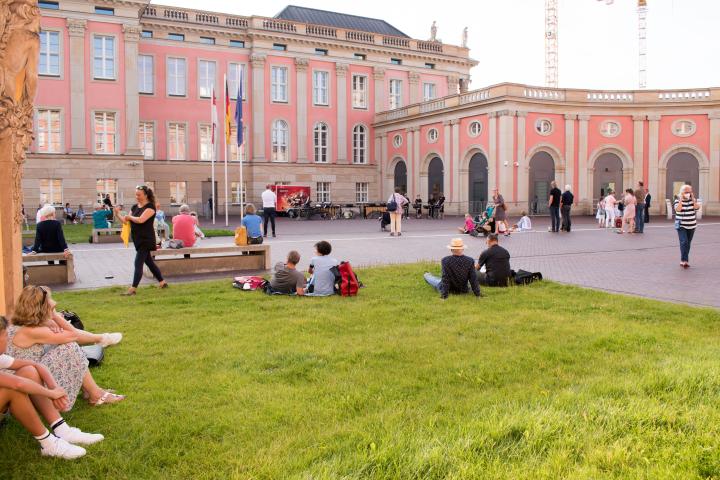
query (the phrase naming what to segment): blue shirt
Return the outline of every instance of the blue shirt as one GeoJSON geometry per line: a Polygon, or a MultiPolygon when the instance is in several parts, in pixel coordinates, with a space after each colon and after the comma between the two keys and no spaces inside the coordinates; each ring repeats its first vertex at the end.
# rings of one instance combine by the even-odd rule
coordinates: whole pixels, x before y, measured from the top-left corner
{"type": "Polygon", "coordinates": [[[93,221],[93,227],[96,229],[104,229],[108,228],[108,220],[113,218],[113,213],[109,210],[98,210],[92,213],[93,221]]]}
{"type": "Polygon", "coordinates": [[[247,231],[248,238],[257,238],[262,237],[262,232],[261,228],[262,220],[258,215],[253,214],[244,216],[241,225],[246,227],[247,231]]]}

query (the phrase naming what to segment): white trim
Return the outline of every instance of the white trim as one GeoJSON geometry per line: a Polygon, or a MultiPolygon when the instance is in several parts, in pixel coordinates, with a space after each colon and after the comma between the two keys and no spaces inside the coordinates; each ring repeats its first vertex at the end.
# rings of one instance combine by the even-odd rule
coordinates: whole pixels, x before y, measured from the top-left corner
{"type": "MultiPolygon", "coordinates": [[[[91,128],[90,132],[92,136],[90,140],[92,143],[92,150],[94,154],[101,155],[120,155],[120,125],[121,127],[120,113],[118,110],[108,109],[95,109],[91,111],[91,128]],[[97,150],[95,122],[97,114],[114,114],[115,127],[114,152],[101,152],[97,150]]],[[[103,134],[107,137],[107,131],[103,134]]],[[[105,123],[107,121],[105,116],[105,123]]]]}
{"type": "Polygon", "coordinates": [[[352,165],[366,165],[370,163],[369,158],[370,153],[369,148],[369,130],[368,126],[362,123],[358,123],[353,126],[352,133],[352,165]],[[356,147],[356,141],[355,136],[360,134],[355,132],[358,127],[363,127],[363,143],[360,147],[356,147]],[[355,152],[362,152],[364,160],[363,162],[356,161],[357,156],[355,152]]]}
{"type": "Polygon", "coordinates": [[[330,87],[331,80],[330,71],[321,69],[312,69],[312,98],[313,106],[327,107],[331,107],[330,97],[331,99],[331,85],[330,87]],[[316,84],[316,74],[326,74],[326,80],[325,91],[326,102],[324,103],[320,102],[318,96],[320,92],[321,88],[316,84]]]}
{"type": "Polygon", "coordinates": [[[230,78],[231,66],[237,65],[241,67],[238,74],[243,73],[242,78],[243,82],[242,89],[243,101],[247,100],[247,93],[248,79],[249,67],[247,62],[243,62],[229,61],[226,66],[227,72],[229,95],[231,101],[237,101],[237,88],[230,88],[230,78]]]}
{"type": "Polygon", "coordinates": [[[189,146],[188,123],[185,121],[179,121],[167,120],[166,123],[166,160],[175,161],[187,161],[188,159],[189,146]],[[185,158],[180,159],[178,158],[170,158],[170,127],[177,124],[178,125],[183,125],[185,128],[184,150],[185,154],[185,158]]]}
{"type": "Polygon", "coordinates": [[[367,111],[369,108],[369,77],[367,74],[353,73],[351,75],[351,108],[355,110],[362,110],[367,111]],[[362,92],[362,104],[365,106],[356,106],[355,101],[355,84],[354,86],[355,77],[360,77],[364,78],[364,88],[362,92]]]}
{"type": "MultiPolygon", "coordinates": [[[[290,143],[291,130],[290,123],[286,120],[282,118],[279,118],[272,121],[271,125],[270,140],[270,156],[271,162],[278,163],[289,163],[291,155],[290,143]],[[285,146],[285,160],[278,160],[273,150],[274,144],[273,140],[275,135],[276,128],[275,127],[278,122],[282,122],[286,125],[285,146]]],[[[282,145],[278,144],[278,149],[282,145]]]]}
{"type": "Polygon", "coordinates": [[[40,32],[40,47],[38,51],[38,75],[42,80],[51,79],[60,80],[64,79],[64,30],[61,28],[56,28],[50,27],[48,28],[42,28],[40,32]],[[58,33],[58,74],[40,73],[40,50],[42,47],[42,32],[54,33],[58,33]]]}
{"type": "MultiPolygon", "coordinates": [[[[212,162],[212,151],[213,147],[212,138],[212,124],[207,122],[197,122],[197,160],[203,162],[212,162]],[[208,128],[209,138],[208,136],[210,149],[209,152],[209,158],[203,159],[202,156],[203,145],[202,138],[202,131],[203,127],[208,128]]],[[[224,142],[218,142],[220,146],[224,145],[224,142]]]]}
{"type": "MultiPolygon", "coordinates": [[[[187,57],[178,56],[170,55],[166,55],[165,60],[165,92],[166,98],[188,98],[188,64],[187,57]],[[170,74],[170,70],[169,65],[171,60],[182,60],[184,63],[184,82],[183,86],[184,92],[183,94],[171,94],[169,88],[170,74]]],[[[177,80],[174,85],[177,86],[177,80]]],[[[177,67],[173,70],[177,71],[177,67]]],[[[175,78],[179,77],[175,74],[175,78]]]]}
{"type": "MultiPolygon", "coordinates": [[[[104,82],[111,81],[118,81],[118,35],[110,33],[93,33],[91,39],[90,48],[91,70],[91,80],[96,81],[104,82]],[[95,55],[95,40],[100,38],[112,38],[113,55],[112,59],[113,65],[112,77],[100,76],[96,76],[95,67],[96,58],[95,55]]],[[[102,69],[105,74],[105,62],[107,61],[106,54],[105,42],[103,43],[102,69]]]]}
{"type": "Polygon", "coordinates": [[[290,102],[290,71],[289,66],[282,64],[275,65],[270,65],[270,103],[289,104],[290,102]],[[286,73],[285,74],[285,80],[284,84],[285,90],[285,98],[279,100],[274,97],[273,92],[273,88],[275,88],[275,93],[277,94],[278,89],[282,84],[274,82],[273,75],[273,71],[276,69],[284,69],[286,73]]]}
{"type": "Polygon", "coordinates": [[[318,121],[313,125],[312,134],[312,145],[313,153],[312,157],[313,163],[318,164],[325,164],[330,163],[331,157],[330,139],[332,138],[330,134],[330,127],[326,122],[322,121],[318,121]],[[316,145],[316,137],[315,139],[316,130],[321,126],[325,127],[325,134],[326,140],[324,147],[316,145]],[[317,156],[318,148],[325,150],[325,161],[318,161],[317,156]]]}
{"type": "Polygon", "coordinates": [[[157,126],[155,121],[151,120],[140,120],[138,123],[138,137],[140,136],[140,132],[143,125],[148,124],[152,125],[152,157],[145,157],[145,152],[144,148],[143,143],[140,138],[138,138],[138,144],[139,147],[145,160],[152,160],[156,159],[157,135],[157,126]]]}
{"type": "Polygon", "coordinates": [[[63,107],[41,106],[36,106],[34,113],[34,130],[35,138],[33,142],[33,148],[35,153],[48,154],[61,154],[66,152],[65,147],[65,122],[64,120],[65,112],[63,107]],[[39,149],[39,111],[55,111],[59,112],[60,120],[60,144],[58,152],[49,152],[51,151],[41,152],[39,149]]]}
{"type": "MultiPolygon", "coordinates": [[[[221,91],[218,86],[218,63],[215,59],[197,58],[196,82],[197,92],[197,99],[202,100],[208,100],[212,98],[212,91],[214,86],[215,91],[217,92],[221,91]],[[201,65],[204,61],[214,66],[213,78],[212,84],[209,89],[208,95],[203,95],[201,91],[203,85],[201,83],[201,65]]],[[[224,85],[222,87],[224,90],[224,85]]]]}

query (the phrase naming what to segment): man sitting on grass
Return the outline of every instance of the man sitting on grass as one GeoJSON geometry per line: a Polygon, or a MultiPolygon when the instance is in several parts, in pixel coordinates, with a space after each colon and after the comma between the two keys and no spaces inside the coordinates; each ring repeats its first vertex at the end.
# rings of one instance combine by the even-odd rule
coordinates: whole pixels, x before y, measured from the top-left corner
{"type": "Polygon", "coordinates": [[[511,276],[510,259],[510,253],[498,244],[498,238],[497,234],[488,234],[487,241],[488,248],[480,255],[476,269],[480,270],[484,265],[487,271],[478,273],[478,280],[481,285],[488,286],[506,287],[511,276]]]}
{"type": "Polygon", "coordinates": [[[446,299],[449,293],[458,294],[464,294],[468,293],[468,282],[477,298],[481,296],[478,280],[473,259],[471,257],[464,255],[465,246],[461,238],[454,238],[447,247],[452,254],[443,258],[441,262],[441,268],[442,274],[441,279],[426,272],[423,277],[427,283],[440,292],[441,298],[446,299]]]}
{"type": "Polygon", "coordinates": [[[305,295],[306,280],[304,274],[297,270],[297,265],[300,260],[300,256],[299,252],[293,250],[288,253],[286,264],[279,262],[275,267],[275,272],[270,281],[270,293],[277,294],[286,294],[290,295],[295,294],[299,296],[305,295]]]}

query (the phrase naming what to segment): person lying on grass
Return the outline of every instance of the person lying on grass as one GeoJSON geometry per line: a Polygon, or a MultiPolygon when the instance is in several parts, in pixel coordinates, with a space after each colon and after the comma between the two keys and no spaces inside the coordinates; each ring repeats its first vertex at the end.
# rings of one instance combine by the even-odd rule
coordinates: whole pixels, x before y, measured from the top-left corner
{"type": "Polygon", "coordinates": [[[297,265],[300,260],[300,256],[299,252],[293,250],[288,253],[286,263],[279,262],[275,267],[275,271],[269,283],[270,289],[270,293],[277,294],[286,294],[290,295],[295,294],[299,296],[305,295],[306,281],[305,277],[301,272],[297,270],[297,265]]]}
{"type": "MultiPolygon", "coordinates": [[[[66,459],[80,458],[87,453],[85,449],[72,443],[80,443],[91,444],[103,440],[104,436],[97,434],[88,434],[69,426],[60,415],[58,411],[67,409],[68,401],[67,393],[57,384],[47,368],[37,363],[26,360],[18,360],[6,354],[0,354],[0,415],[8,410],[39,443],[41,448],[41,455],[66,459]],[[44,415],[54,433],[49,431],[41,421],[35,406],[44,415]]],[[[5,317],[0,316],[0,352],[5,352],[8,342],[7,329],[8,323],[5,317]]]]}
{"type": "Polygon", "coordinates": [[[442,276],[439,278],[427,272],[424,275],[425,281],[439,292],[442,299],[446,299],[450,293],[457,294],[464,294],[468,293],[468,282],[476,297],[482,297],[476,272],[474,260],[471,257],[464,255],[465,246],[461,238],[453,238],[447,248],[451,250],[451,255],[444,257],[441,262],[441,266],[442,276]]]}
{"type": "Polygon", "coordinates": [[[22,290],[11,319],[12,323],[8,328],[8,339],[7,353],[12,357],[33,361],[46,367],[62,388],[68,393],[68,410],[73,406],[81,387],[91,406],[121,402],[125,397],[100,388],[95,382],[88,368],[88,361],[79,345],[99,344],[105,347],[119,343],[123,336],[119,333],[105,333],[100,335],[76,329],[55,310],[56,304],[48,287],[28,286],[22,290]]]}

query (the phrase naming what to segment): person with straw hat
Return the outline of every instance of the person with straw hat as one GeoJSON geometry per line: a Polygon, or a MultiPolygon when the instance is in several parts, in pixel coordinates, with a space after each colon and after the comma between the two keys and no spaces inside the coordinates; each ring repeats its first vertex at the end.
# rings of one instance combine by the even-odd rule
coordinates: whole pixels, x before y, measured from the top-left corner
{"type": "Polygon", "coordinates": [[[474,262],[472,258],[464,254],[465,248],[462,238],[453,238],[447,248],[451,251],[451,255],[444,257],[441,262],[441,279],[427,272],[424,275],[425,281],[439,292],[442,298],[446,299],[450,293],[457,294],[464,294],[468,293],[468,282],[476,297],[480,297],[481,294],[474,262]]]}

